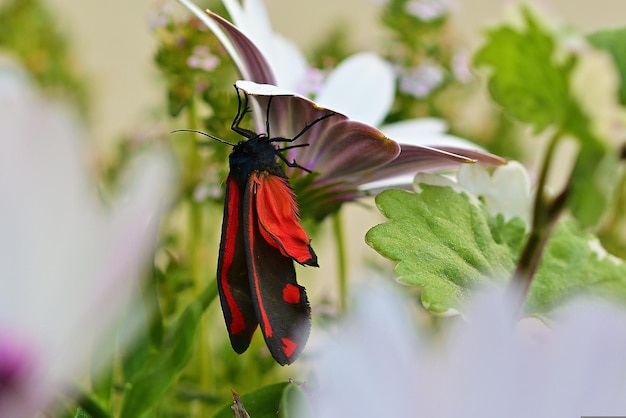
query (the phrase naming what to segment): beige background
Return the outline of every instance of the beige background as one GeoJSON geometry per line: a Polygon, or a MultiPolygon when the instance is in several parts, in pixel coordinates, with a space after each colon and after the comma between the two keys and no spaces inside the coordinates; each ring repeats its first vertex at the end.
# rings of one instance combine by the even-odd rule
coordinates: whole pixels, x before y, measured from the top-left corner
{"type": "MultiPolygon", "coordinates": [[[[163,104],[163,91],[156,82],[158,75],[152,64],[152,56],[155,46],[147,25],[149,13],[165,1],[145,0],[48,0],[50,6],[60,19],[62,28],[72,37],[79,63],[93,81],[94,111],[91,129],[95,139],[104,140],[147,120],[150,112],[163,104]]],[[[366,49],[380,39],[381,31],[376,19],[379,8],[373,0],[266,0],[273,25],[277,31],[292,39],[305,48],[326,28],[338,22],[349,24],[359,47],[366,49]]],[[[542,2],[555,10],[557,14],[584,31],[626,24],[626,0],[551,0],[542,2]]],[[[456,19],[461,31],[469,36],[478,37],[478,28],[496,21],[502,14],[502,7],[511,1],[495,0],[455,0],[456,19]]],[[[175,0],[167,1],[183,12],[175,0]]]]}

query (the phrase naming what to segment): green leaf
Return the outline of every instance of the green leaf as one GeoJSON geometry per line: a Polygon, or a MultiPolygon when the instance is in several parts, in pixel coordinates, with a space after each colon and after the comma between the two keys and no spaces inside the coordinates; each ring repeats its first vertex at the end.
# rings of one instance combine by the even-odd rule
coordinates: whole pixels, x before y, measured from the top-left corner
{"type": "Polygon", "coordinates": [[[619,28],[621,29],[604,30],[594,33],[588,36],[588,40],[596,47],[606,51],[611,54],[621,77],[621,83],[619,92],[620,102],[621,104],[626,105],[626,48],[623,47],[626,45],[626,28],[619,28]]]}
{"type": "Polygon", "coordinates": [[[475,66],[489,66],[492,70],[488,83],[488,87],[494,99],[516,118],[535,127],[538,132],[552,125],[563,125],[568,117],[568,106],[571,102],[569,90],[569,79],[574,63],[572,59],[557,63],[555,56],[555,42],[550,34],[543,29],[527,8],[522,9],[525,28],[519,29],[509,26],[503,26],[490,30],[487,34],[487,41],[474,57],[475,66]]]}
{"type": "Polygon", "coordinates": [[[399,263],[395,270],[401,282],[423,287],[422,302],[431,311],[441,313],[453,308],[458,309],[460,302],[466,298],[470,289],[478,284],[487,282],[489,276],[499,280],[506,279],[515,265],[508,243],[511,239],[511,232],[501,232],[495,236],[490,226],[488,213],[482,204],[471,202],[467,195],[459,193],[451,188],[422,184],[420,194],[398,190],[388,190],[376,196],[376,203],[381,211],[390,221],[370,229],[366,236],[366,242],[382,255],[399,263]]]}
{"type": "Polygon", "coordinates": [[[125,352],[121,360],[121,367],[123,376],[126,381],[132,380],[136,375],[142,371],[149,358],[151,345],[144,329],[141,331],[125,352]]]}
{"type": "Polygon", "coordinates": [[[606,170],[601,170],[602,165],[608,162],[608,151],[604,144],[594,135],[582,126],[576,134],[581,139],[581,148],[573,169],[570,185],[570,194],[567,204],[573,215],[580,221],[581,225],[588,227],[596,224],[606,209],[608,201],[608,193],[612,187],[606,187],[616,180],[613,173],[606,173],[606,170]]]}
{"type": "MultiPolygon", "coordinates": [[[[389,221],[371,228],[366,235],[366,242],[382,255],[398,263],[396,270],[399,280],[407,284],[423,287],[422,300],[427,308],[436,313],[459,308],[463,301],[470,297],[475,287],[480,284],[509,280],[526,236],[524,223],[516,218],[506,223],[501,215],[491,217],[482,203],[471,199],[468,195],[448,187],[420,184],[420,193],[395,190],[384,191],[376,199],[377,205],[389,221]]],[[[548,242],[527,298],[525,309],[528,314],[547,316],[566,299],[580,293],[615,298],[626,304],[626,263],[614,257],[602,254],[597,239],[592,235],[583,231],[574,220],[558,223],[552,237],[548,242]]]]}
{"type": "Polygon", "coordinates": [[[525,310],[530,313],[544,316],[549,314],[552,310],[564,301],[576,295],[595,296],[617,300],[626,304],[626,264],[621,260],[603,253],[598,240],[592,234],[582,231],[574,221],[565,221],[558,225],[546,248],[542,261],[537,271],[526,303],[525,310]]]}
{"type": "Polygon", "coordinates": [[[607,145],[593,132],[591,120],[571,92],[572,73],[577,64],[577,57],[571,54],[566,58],[557,59],[557,52],[566,49],[558,47],[560,40],[541,25],[527,8],[522,8],[524,27],[520,28],[504,25],[488,32],[486,44],[477,52],[474,61],[476,65],[489,67],[491,71],[488,86],[493,98],[512,115],[521,121],[532,125],[538,132],[552,126],[563,135],[570,135],[580,143],[580,151],[573,170],[567,205],[577,219],[585,226],[595,225],[603,213],[608,199],[604,185],[607,181],[597,170],[609,151],[607,145]]]}
{"type": "Polygon", "coordinates": [[[204,307],[202,301],[198,300],[191,303],[172,326],[170,342],[164,345],[162,352],[155,356],[155,360],[143,370],[135,375],[127,385],[121,414],[122,418],[135,418],[145,416],[149,411],[160,399],[165,392],[175,380],[178,374],[191,358],[194,350],[196,333],[204,307]]]}
{"type": "MultiPolygon", "coordinates": [[[[286,382],[282,382],[263,387],[245,395],[241,396],[241,401],[249,415],[254,418],[277,418],[284,390],[289,386],[293,386],[293,383],[286,382]]],[[[231,408],[232,403],[226,406],[215,415],[215,418],[233,418],[233,412],[231,408]]]]}
{"type": "Polygon", "coordinates": [[[75,413],[74,418],[91,418],[91,417],[86,411],[79,407],[78,407],[75,413]]]}
{"type": "Polygon", "coordinates": [[[279,418],[313,418],[313,412],[307,396],[298,384],[292,383],[287,385],[283,391],[281,400],[279,418]]]}

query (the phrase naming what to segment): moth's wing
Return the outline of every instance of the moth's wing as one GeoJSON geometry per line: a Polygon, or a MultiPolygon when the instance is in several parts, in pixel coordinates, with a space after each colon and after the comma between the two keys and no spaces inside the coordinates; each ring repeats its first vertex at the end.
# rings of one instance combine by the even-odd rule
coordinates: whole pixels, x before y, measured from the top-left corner
{"type": "Polygon", "coordinates": [[[286,178],[273,175],[265,175],[257,182],[256,191],[257,212],[259,217],[259,228],[265,240],[280,250],[282,254],[291,258],[300,264],[318,267],[317,257],[310,245],[310,239],[300,223],[297,205],[293,192],[286,178]]]}
{"type": "Polygon", "coordinates": [[[285,195],[259,196],[259,194],[271,192],[272,188],[257,187],[259,183],[268,178],[263,173],[253,172],[246,188],[244,196],[244,224],[246,248],[248,252],[248,267],[252,297],[258,320],[268,347],[275,360],[282,365],[292,363],[303,349],[310,333],[310,309],[305,289],[297,283],[294,265],[291,258],[282,254],[280,249],[266,241],[260,230],[259,221],[259,211],[263,212],[258,203],[272,199],[283,199],[291,197],[285,195]]]}
{"type": "Polygon", "coordinates": [[[229,174],[227,185],[217,273],[218,287],[221,305],[232,347],[238,353],[243,353],[248,347],[258,322],[250,290],[251,286],[248,270],[246,243],[244,237],[244,205],[243,191],[229,174]]]}

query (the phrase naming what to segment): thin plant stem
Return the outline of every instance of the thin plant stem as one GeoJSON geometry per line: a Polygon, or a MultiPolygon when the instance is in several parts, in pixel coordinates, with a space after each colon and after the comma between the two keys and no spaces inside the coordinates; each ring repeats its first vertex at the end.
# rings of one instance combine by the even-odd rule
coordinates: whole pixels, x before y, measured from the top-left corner
{"type": "Polygon", "coordinates": [[[347,261],[345,245],[345,240],[343,228],[343,223],[341,215],[341,211],[338,211],[332,215],[333,229],[336,245],[338,282],[339,300],[339,310],[342,314],[346,312],[348,303],[348,289],[347,266],[347,261]]]}
{"type": "MultiPolygon", "coordinates": [[[[193,190],[199,178],[199,173],[201,162],[196,143],[195,134],[190,131],[187,150],[186,163],[188,167],[186,174],[185,185],[185,189],[189,198],[189,219],[188,232],[189,236],[188,243],[189,269],[197,294],[200,294],[205,284],[203,283],[201,257],[202,223],[202,215],[201,206],[193,199],[193,190]]],[[[196,121],[197,117],[195,104],[192,100],[188,108],[187,117],[187,124],[190,130],[196,130],[197,126],[196,121]]]]}
{"type": "Polygon", "coordinates": [[[553,134],[549,141],[543,161],[538,181],[533,210],[533,215],[530,232],[519,259],[512,280],[512,286],[519,300],[521,306],[527,295],[535,273],[540,261],[547,242],[566,201],[569,189],[570,180],[563,191],[553,199],[548,198],[546,191],[548,176],[556,148],[564,133],[559,130],[553,134]]]}
{"type": "MultiPolygon", "coordinates": [[[[188,232],[189,236],[188,243],[189,271],[193,281],[196,295],[201,297],[207,285],[204,272],[204,264],[202,259],[203,239],[203,213],[201,204],[194,200],[194,189],[200,177],[201,159],[198,152],[195,133],[189,131],[189,137],[186,162],[188,166],[185,188],[188,196],[189,211],[188,232]]],[[[211,363],[210,350],[208,338],[208,326],[206,316],[203,316],[199,328],[197,353],[200,391],[210,392],[211,388],[210,372],[212,368],[211,363]]],[[[192,131],[197,129],[197,114],[195,102],[193,100],[188,107],[187,116],[187,128],[192,131]]],[[[201,403],[196,406],[192,406],[192,412],[198,412],[192,415],[201,416],[206,416],[205,406],[201,403]]]]}

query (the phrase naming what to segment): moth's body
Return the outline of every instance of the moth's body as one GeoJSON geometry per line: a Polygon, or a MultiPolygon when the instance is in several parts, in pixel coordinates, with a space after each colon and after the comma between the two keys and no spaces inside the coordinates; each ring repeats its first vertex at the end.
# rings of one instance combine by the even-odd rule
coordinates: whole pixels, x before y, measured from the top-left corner
{"type": "MultiPolygon", "coordinates": [[[[279,158],[289,166],[302,168],[294,162],[288,162],[280,153],[291,147],[277,149],[274,144],[280,142],[292,142],[320,120],[333,115],[327,115],[304,127],[302,131],[293,138],[275,138],[238,127],[244,115],[240,100],[240,106],[231,129],[248,139],[234,145],[229,158],[230,172],[226,181],[227,186],[217,276],[221,304],[233,349],[238,353],[246,351],[258,324],[261,328],[267,345],[274,359],[282,365],[292,363],[304,347],[310,332],[310,309],[305,289],[297,283],[294,262],[309,266],[318,266],[317,257],[310,245],[310,240],[300,223],[295,197],[284,171],[279,163],[279,158]]],[[[247,95],[243,107],[247,110],[247,95]]]]}

